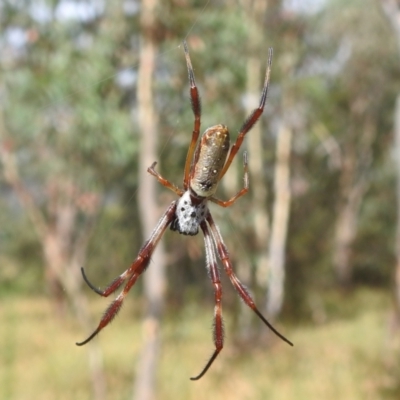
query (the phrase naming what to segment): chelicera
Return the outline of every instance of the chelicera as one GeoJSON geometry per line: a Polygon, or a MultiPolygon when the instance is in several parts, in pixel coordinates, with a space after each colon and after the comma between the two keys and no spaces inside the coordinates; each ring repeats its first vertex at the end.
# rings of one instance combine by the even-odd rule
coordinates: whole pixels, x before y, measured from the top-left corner
{"type": "Polygon", "coordinates": [[[85,340],[76,344],[81,346],[87,343],[112,321],[119,311],[127,294],[149,264],[153,252],[167,228],[185,235],[195,235],[201,230],[204,236],[207,268],[214,288],[215,305],[213,331],[215,350],[207,363],[200,373],[190,380],[198,380],[206,373],[222,349],[224,340],[222,312],[222,290],[217,260],[218,256],[232,284],[242,299],[275,334],[288,344],[294,346],[291,342],[276,330],[259,311],[248,291],[235,274],[225,243],[207,205],[209,201],[223,207],[228,207],[234,204],[236,200],[248,192],[249,185],[247,153],[243,154],[244,174],[244,187],[226,202],[214,196],[219,182],[224,176],[241,146],[245,136],[259,119],[263,112],[268,92],[273,50],[270,48],[264,83],[259,105],[250,115],[243,124],[236,140],[231,148],[228,128],[224,125],[218,124],[207,129],[199,140],[201,117],[201,103],[186,42],[183,43],[189,78],[191,103],[194,116],[194,127],[184,169],[183,189],[179,188],[155,171],[156,161],[147,169],[162,185],[176,193],[179,198],[171,203],[157,224],[150,237],[144,244],[130,267],[102,291],[91,284],[82,267],[82,274],[85,281],[92,290],[103,297],[107,297],[116,291],[126,281],[124,288],[107,309],[95,331],[85,340]]]}

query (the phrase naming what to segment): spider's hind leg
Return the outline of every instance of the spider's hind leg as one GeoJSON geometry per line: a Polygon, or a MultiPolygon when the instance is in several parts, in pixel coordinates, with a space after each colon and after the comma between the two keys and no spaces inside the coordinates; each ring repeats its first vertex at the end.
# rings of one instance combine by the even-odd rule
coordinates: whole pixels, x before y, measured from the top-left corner
{"type": "Polygon", "coordinates": [[[152,255],[158,243],[168,226],[174,218],[176,210],[176,201],[173,201],[157,224],[150,237],[141,248],[135,260],[128,269],[115,280],[103,291],[96,288],[89,282],[83,270],[82,273],[85,280],[89,287],[97,293],[105,297],[116,291],[126,279],[128,281],[122,291],[107,309],[94,332],[85,340],[81,342],[77,342],[76,345],[81,346],[87,343],[91,340],[116,317],[123,304],[124,299],[141,274],[145,271],[150,261],[152,255]]]}
{"type": "Polygon", "coordinates": [[[205,374],[219,354],[223,347],[224,332],[223,331],[222,306],[222,289],[215,251],[214,244],[206,222],[205,221],[201,223],[201,228],[204,234],[206,254],[207,266],[214,288],[215,304],[213,334],[215,349],[211,357],[201,372],[196,376],[189,379],[193,380],[198,380],[205,374]]]}
{"type": "Polygon", "coordinates": [[[107,297],[118,289],[128,277],[129,273],[128,274],[129,269],[127,270],[118,277],[108,286],[103,290],[100,289],[95,287],[88,279],[85,272],[83,267],[82,266],[81,271],[84,280],[89,287],[91,289],[98,294],[104,297],[107,297]]]}
{"type": "Polygon", "coordinates": [[[226,246],[218,229],[211,215],[212,214],[208,214],[207,221],[210,227],[214,241],[218,251],[219,256],[223,264],[226,273],[235,289],[248,307],[252,309],[255,313],[275,334],[289,345],[293,346],[293,343],[284,336],[273,327],[261,313],[256,306],[251,296],[245,287],[240,281],[234,272],[232,265],[226,246]]]}
{"type": "Polygon", "coordinates": [[[102,317],[98,326],[92,334],[88,338],[81,342],[76,342],[76,346],[82,346],[86,344],[90,341],[105,327],[115,318],[122,306],[124,300],[129,291],[143,271],[147,265],[149,260],[148,259],[147,263],[142,263],[141,268],[137,271],[131,275],[126,285],[121,293],[117,297],[110,305],[107,309],[102,317]]]}

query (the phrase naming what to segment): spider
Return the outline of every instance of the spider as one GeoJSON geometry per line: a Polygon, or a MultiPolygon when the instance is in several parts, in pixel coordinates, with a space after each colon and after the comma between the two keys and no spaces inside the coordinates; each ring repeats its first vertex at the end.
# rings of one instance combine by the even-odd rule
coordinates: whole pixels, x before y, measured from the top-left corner
{"type": "Polygon", "coordinates": [[[224,338],[221,299],[222,301],[222,290],[216,254],[217,253],[232,284],[246,305],[281,339],[293,347],[293,344],[272,326],[257,308],[251,296],[234,272],[227,248],[207,204],[210,201],[222,207],[230,207],[242,196],[248,192],[249,186],[247,152],[243,154],[244,174],[244,187],[227,202],[214,197],[218,184],[229,168],[245,137],[263,113],[268,91],[273,51],[270,47],[264,85],[259,105],[250,115],[242,125],[235,143],[230,149],[229,131],[225,125],[218,124],[207,129],[198,142],[201,119],[201,103],[186,42],[183,43],[189,79],[191,103],[194,116],[194,126],[191,141],[186,158],[182,190],[155,171],[156,161],[148,168],[148,172],[157,179],[159,183],[176,193],[180,197],[171,203],[157,224],[150,237],[144,244],[131,266],[103,290],[96,288],[88,279],[83,268],[81,270],[84,280],[92,290],[103,297],[107,297],[113,293],[126,281],[125,287],[107,309],[95,331],[85,340],[76,344],[80,346],[85,345],[113,320],[119,311],[127,294],[149,264],[153,252],[168,226],[172,230],[184,235],[196,235],[201,228],[204,236],[207,269],[214,288],[215,304],[213,334],[215,349],[212,355],[200,373],[190,380],[198,380],[204,375],[222,350],[224,338]]]}

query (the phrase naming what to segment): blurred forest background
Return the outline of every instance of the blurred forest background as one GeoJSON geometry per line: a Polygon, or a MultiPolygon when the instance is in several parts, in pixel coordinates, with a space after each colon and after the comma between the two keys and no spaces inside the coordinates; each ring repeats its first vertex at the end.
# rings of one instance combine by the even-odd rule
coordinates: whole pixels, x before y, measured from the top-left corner
{"type": "MultiPolygon", "coordinates": [[[[118,0],[0,0],[0,398],[5,399],[286,399],[399,399],[400,391],[400,0],[118,0]],[[145,171],[155,160],[162,175],[180,186],[193,123],[182,40],[187,40],[203,104],[202,130],[217,123],[228,124],[233,139],[245,118],[258,104],[270,45],[275,50],[266,110],[257,126],[247,136],[243,146],[249,153],[250,193],[228,209],[210,206],[229,249],[236,272],[255,296],[260,309],[295,345],[293,349],[273,337],[252,311],[241,303],[229,280],[223,277],[226,346],[205,377],[196,383],[188,380],[199,372],[214,348],[210,332],[215,294],[205,268],[203,237],[186,237],[167,231],[149,267],[129,295],[118,319],[83,349],[74,344],[90,335],[110,300],[99,297],[84,284],[79,268],[83,265],[93,285],[103,287],[128,267],[164,210],[175,197],[145,171]]],[[[219,186],[218,197],[226,199],[242,188],[242,151],[219,186]]]]}

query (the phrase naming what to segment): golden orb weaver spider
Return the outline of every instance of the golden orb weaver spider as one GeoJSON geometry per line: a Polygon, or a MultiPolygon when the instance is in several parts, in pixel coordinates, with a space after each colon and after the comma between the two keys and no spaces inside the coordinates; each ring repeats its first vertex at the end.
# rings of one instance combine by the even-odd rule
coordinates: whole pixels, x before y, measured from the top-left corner
{"type": "Polygon", "coordinates": [[[213,330],[215,350],[200,374],[189,379],[198,380],[205,374],[223,348],[223,325],[221,301],[222,297],[222,290],[216,255],[217,253],[232,284],[242,299],[273,332],[284,341],[293,347],[293,344],[275,329],[258,310],[251,296],[234,272],[227,248],[210,212],[207,205],[208,200],[223,207],[229,207],[239,198],[248,192],[249,185],[247,153],[243,155],[244,171],[244,187],[235,195],[227,201],[220,200],[214,196],[219,182],[229,168],[242,143],[245,136],[259,119],[263,112],[268,91],[273,51],[270,47],[265,79],[259,106],[251,113],[242,126],[235,142],[229,152],[230,144],[229,132],[226,126],[219,124],[208,128],[197,143],[200,132],[201,114],[201,103],[186,42],[183,43],[190,85],[190,93],[192,108],[194,115],[194,125],[191,142],[188,151],[184,170],[183,189],[178,188],[155,171],[156,161],[147,169],[162,185],[176,193],[180,198],[172,202],[157,224],[150,237],[144,244],[130,267],[102,291],[91,284],[82,268],[82,274],[85,281],[92,290],[103,297],[107,297],[113,293],[127,280],[125,287],[107,309],[95,331],[85,340],[76,344],[81,347],[94,338],[98,333],[112,321],[119,311],[127,294],[148,265],[154,250],[169,225],[171,230],[186,235],[196,235],[200,227],[204,236],[207,268],[215,291],[215,305],[213,330]]]}

